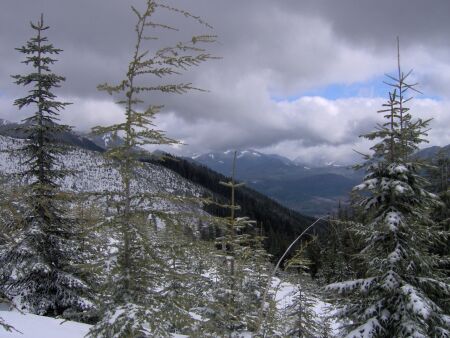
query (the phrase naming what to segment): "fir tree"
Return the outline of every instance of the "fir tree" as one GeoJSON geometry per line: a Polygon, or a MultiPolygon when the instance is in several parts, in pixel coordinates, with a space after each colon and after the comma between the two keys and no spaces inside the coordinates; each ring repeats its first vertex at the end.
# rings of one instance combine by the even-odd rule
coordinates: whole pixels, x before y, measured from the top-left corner
{"type": "MultiPolygon", "coordinates": [[[[438,195],[442,202],[442,203],[436,206],[432,214],[432,217],[443,231],[450,231],[450,193],[449,184],[450,180],[449,173],[450,163],[448,155],[444,148],[437,153],[436,157],[432,159],[430,165],[427,169],[427,174],[430,181],[431,182],[430,187],[434,193],[438,195]]],[[[437,243],[433,251],[437,254],[442,257],[441,262],[441,268],[446,270],[447,276],[450,276],[450,261],[445,258],[450,256],[450,245],[448,241],[437,243]]]]}
{"type": "Polygon", "coordinates": [[[12,206],[17,203],[13,203],[13,201],[17,202],[17,189],[13,189],[5,183],[7,177],[0,176],[0,189],[2,190],[2,194],[0,196],[0,248],[3,249],[5,248],[7,243],[11,241],[11,237],[13,237],[16,229],[18,216],[18,209],[12,206]]]}
{"type": "MultiPolygon", "coordinates": [[[[91,296],[93,302],[99,304],[99,297],[105,296],[103,292],[106,282],[106,270],[105,261],[108,257],[108,251],[110,234],[106,229],[102,227],[102,217],[106,217],[95,203],[100,202],[93,197],[91,193],[85,194],[79,192],[73,201],[74,205],[68,213],[79,223],[78,238],[79,238],[76,244],[77,252],[73,259],[73,264],[79,269],[81,278],[87,283],[92,291],[91,296]]],[[[94,307],[89,311],[78,314],[76,320],[92,324],[98,321],[99,311],[98,307],[94,307]]]]}
{"type": "Polygon", "coordinates": [[[207,294],[211,287],[211,281],[203,275],[210,266],[207,258],[214,249],[211,243],[198,240],[199,234],[189,225],[193,223],[189,218],[191,216],[190,211],[185,217],[169,215],[165,212],[151,215],[159,225],[158,230],[154,232],[154,238],[153,245],[162,261],[166,262],[164,273],[158,279],[158,288],[162,298],[161,309],[165,316],[170,332],[190,335],[197,331],[199,324],[199,317],[192,315],[196,310],[205,306],[206,300],[198,295],[207,294]]]}
{"type": "Polygon", "coordinates": [[[152,21],[153,14],[159,10],[166,10],[180,14],[210,28],[205,22],[185,11],[173,8],[153,0],[147,0],[143,11],[131,7],[138,20],[135,27],[136,37],[136,45],[125,78],[117,85],[102,84],[97,88],[119,97],[118,103],[124,107],[124,122],[105,127],[97,127],[92,130],[99,134],[109,133],[123,137],[123,144],[108,150],[105,155],[118,162],[120,169],[122,190],[112,197],[117,211],[106,221],[115,233],[115,249],[112,253],[109,281],[111,298],[104,306],[103,318],[90,332],[91,336],[107,337],[168,336],[171,329],[170,319],[164,311],[164,292],[159,289],[161,278],[169,276],[170,267],[158,251],[155,234],[148,216],[151,209],[162,198],[149,194],[136,194],[133,190],[136,168],[142,165],[139,161],[142,154],[137,147],[150,144],[173,144],[178,142],[165,136],[164,132],[154,128],[153,122],[156,115],[163,107],[154,104],[141,111],[144,100],[140,94],[155,92],[178,94],[197,89],[188,83],[144,85],[145,78],[153,76],[155,80],[171,75],[176,75],[211,58],[199,44],[213,41],[213,37],[206,35],[193,37],[189,42],[179,42],[175,46],[162,48],[152,53],[144,48],[144,41],[156,39],[147,34],[148,28],[166,29],[172,31],[179,30],[174,27],[152,21]]]}
{"type": "Polygon", "coordinates": [[[411,155],[426,134],[428,121],[413,118],[406,104],[409,100],[408,91],[414,90],[414,85],[408,84],[407,79],[410,73],[405,74],[401,71],[399,55],[397,76],[389,76],[393,89],[383,111],[386,123],[378,126],[377,130],[364,136],[369,139],[381,139],[373,148],[373,153],[364,164],[367,174],[362,184],[358,185],[355,190],[364,192],[360,198],[359,203],[367,215],[367,222],[355,227],[357,234],[365,240],[364,249],[358,254],[365,266],[363,278],[331,284],[327,288],[344,297],[346,301],[340,312],[341,317],[348,320],[343,330],[345,337],[449,337],[450,322],[448,301],[450,286],[444,274],[437,269],[438,257],[429,252],[432,246],[448,237],[448,232],[441,231],[430,216],[432,209],[438,202],[436,196],[425,190],[425,180],[418,175],[419,165],[412,159],[411,155]]]}
{"type": "Polygon", "coordinates": [[[292,320],[293,324],[287,332],[288,337],[319,337],[322,332],[322,318],[318,317],[317,313],[313,310],[316,303],[316,300],[312,297],[313,293],[311,286],[307,287],[305,279],[298,275],[298,279],[296,283],[296,287],[293,297],[291,306],[288,307],[288,317],[292,320]]]}
{"type": "Polygon", "coordinates": [[[217,255],[218,260],[215,273],[215,283],[212,295],[212,302],[203,314],[207,319],[203,325],[202,331],[215,335],[232,337],[236,332],[246,330],[245,308],[242,285],[244,275],[240,263],[241,256],[246,254],[245,252],[248,248],[242,245],[247,242],[247,235],[238,233],[249,223],[248,218],[236,218],[236,211],[241,208],[235,203],[235,192],[237,188],[243,185],[243,183],[236,183],[234,176],[236,160],[236,151],[234,156],[231,180],[228,182],[220,182],[220,184],[230,189],[230,202],[227,204],[221,204],[220,206],[229,210],[229,216],[216,219],[222,235],[216,238],[217,246],[221,248],[220,252],[217,255]]]}
{"type": "Polygon", "coordinates": [[[3,291],[22,306],[33,313],[47,315],[61,315],[68,317],[91,308],[93,304],[88,300],[89,288],[79,277],[79,270],[72,264],[77,255],[77,228],[74,218],[66,217],[65,205],[69,195],[62,193],[58,183],[67,173],[58,159],[64,148],[55,140],[57,134],[71,129],[67,126],[57,124],[59,112],[65,108],[69,103],[57,101],[52,89],[59,87],[64,78],[51,72],[50,67],[56,61],[53,57],[62,51],[54,47],[43,34],[49,27],[45,25],[42,16],[36,24],[31,23],[31,27],[37,34],[24,45],[16,50],[26,55],[24,64],[32,66],[34,71],[26,75],[14,75],[15,84],[32,87],[27,96],[18,99],[13,103],[20,109],[28,106],[36,108],[35,113],[24,120],[23,131],[28,139],[21,151],[25,159],[21,164],[27,188],[24,198],[26,209],[18,225],[19,230],[11,241],[2,248],[0,258],[1,273],[3,282],[1,286],[3,291]]]}
{"type": "MultiPolygon", "coordinates": [[[[250,248],[249,255],[244,259],[245,276],[243,288],[245,291],[245,301],[248,305],[247,307],[248,327],[249,331],[254,332],[258,330],[260,310],[263,302],[263,296],[266,285],[273,268],[271,261],[272,256],[265,250],[263,243],[266,237],[262,234],[262,224],[259,230],[256,226],[253,234],[250,230],[249,244],[250,248]]],[[[266,301],[265,307],[267,312],[265,317],[266,321],[263,325],[263,330],[266,334],[270,335],[274,333],[278,323],[274,323],[276,307],[273,293],[270,292],[266,301]]]]}
{"type": "Polygon", "coordinates": [[[316,276],[322,285],[351,278],[357,277],[359,272],[358,265],[358,261],[354,256],[361,248],[361,243],[352,231],[352,227],[356,222],[344,217],[336,219],[329,218],[327,232],[322,235],[320,240],[316,241],[310,246],[308,246],[307,253],[308,258],[313,259],[314,263],[318,261],[319,268],[316,276]],[[311,247],[316,248],[316,252],[310,249],[311,247]],[[317,257],[311,255],[315,253],[317,257]]]}
{"type": "Polygon", "coordinates": [[[288,318],[289,323],[285,326],[284,330],[289,337],[319,337],[323,330],[322,326],[324,319],[319,316],[314,309],[317,297],[317,293],[314,289],[314,285],[308,278],[306,272],[313,263],[306,255],[307,250],[309,246],[318,240],[314,236],[310,241],[302,243],[293,256],[287,262],[285,266],[285,270],[290,271],[289,280],[296,286],[291,295],[293,301],[287,307],[283,315],[288,318]]]}
{"type": "Polygon", "coordinates": [[[255,222],[246,217],[238,217],[237,213],[240,209],[235,200],[236,189],[244,185],[235,181],[236,152],[235,151],[231,179],[227,182],[219,182],[224,186],[230,189],[230,200],[228,204],[221,204],[221,206],[229,211],[229,215],[224,218],[216,218],[222,233],[216,240],[217,246],[222,249],[217,254],[218,261],[216,267],[214,288],[212,294],[212,301],[202,314],[207,318],[202,327],[203,331],[213,335],[233,337],[244,331],[256,332],[264,287],[269,275],[269,256],[262,246],[263,237],[259,235],[253,236],[247,232],[253,227],[255,222]]]}

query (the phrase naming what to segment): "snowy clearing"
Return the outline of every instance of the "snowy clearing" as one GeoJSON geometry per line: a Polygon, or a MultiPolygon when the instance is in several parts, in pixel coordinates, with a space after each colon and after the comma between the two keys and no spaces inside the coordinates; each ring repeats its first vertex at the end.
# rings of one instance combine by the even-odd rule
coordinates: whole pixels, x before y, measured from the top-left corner
{"type": "MultiPolygon", "coordinates": [[[[0,327],[0,338],[64,338],[83,338],[88,332],[91,326],[90,325],[47,317],[28,314],[23,314],[17,311],[0,311],[0,317],[19,331],[8,332],[0,327]]],[[[173,338],[184,338],[189,337],[184,335],[173,335],[173,338]]]]}
{"type": "Polygon", "coordinates": [[[0,311],[0,315],[7,323],[11,325],[20,332],[8,332],[0,328],[0,338],[7,338],[18,337],[25,338],[80,338],[85,336],[89,332],[90,325],[46,317],[29,314],[23,314],[17,311],[0,311]]]}

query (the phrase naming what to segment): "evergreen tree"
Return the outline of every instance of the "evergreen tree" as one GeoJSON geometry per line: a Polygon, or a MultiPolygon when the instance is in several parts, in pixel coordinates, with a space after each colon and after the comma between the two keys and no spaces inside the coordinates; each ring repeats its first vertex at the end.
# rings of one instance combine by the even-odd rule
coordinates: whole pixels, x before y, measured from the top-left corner
{"type": "Polygon", "coordinates": [[[217,254],[216,270],[214,274],[215,281],[210,303],[202,314],[206,319],[202,326],[202,331],[206,334],[233,337],[244,331],[250,331],[255,332],[257,328],[259,310],[261,306],[263,291],[269,275],[269,257],[262,245],[263,236],[258,235],[252,237],[248,230],[256,223],[247,217],[238,217],[237,213],[240,209],[235,200],[236,189],[241,187],[244,183],[236,183],[234,177],[236,161],[236,153],[235,151],[231,179],[227,182],[221,182],[222,185],[230,189],[230,200],[228,204],[221,204],[221,206],[229,211],[229,215],[224,218],[217,218],[216,220],[221,229],[221,236],[216,238],[216,245],[221,249],[217,254]]]}
{"type": "Polygon", "coordinates": [[[36,24],[31,23],[31,27],[37,34],[24,45],[16,50],[26,55],[24,64],[33,66],[34,71],[30,74],[13,76],[17,85],[32,86],[27,96],[18,99],[13,103],[20,109],[29,106],[37,108],[35,113],[24,120],[23,132],[27,135],[26,145],[20,150],[26,159],[20,164],[24,168],[23,175],[27,183],[24,201],[26,208],[18,225],[19,230],[11,240],[0,249],[0,261],[2,280],[1,289],[23,307],[33,313],[45,315],[62,315],[66,317],[88,310],[93,306],[88,298],[89,290],[87,286],[79,277],[79,270],[72,264],[77,255],[77,227],[73,218],[67,217],[65,208],[68,195],[62,192],[58,183],[67,173],[58,159],[64,148],[55,140],[58,133],[70,130],[68,126],[56,124],[59,112],[70,103],[58,102],[52,89],[58,87],[66,79],[51,72],[50,67],[56,61],[53,57],[62,51],[54,48],[43,34],[49,27],[45,25],[42,16],[36,24]]]}
{"type": "MultiPolygon", "coordinates": [[[[250,248],[248,257],[245,257],[244,265],[245,269],[245,277],[243,287],[245,291],[245,302],[247,305],[247,311],[246,315],[249,323],[248,327],[249,331],[254,332],[258,330],[260,311],[263,300],[264,290],[273,269],[271,262],[271,256],[265,249],[263,243],[266,238],[262,233],[263,224],[259,230],[256,226],[254,233],[250,232],[249,244],[250,248]]],[[[265,306],[266,310],[265,323],[262,324],[262,331],[269,335],[273,335],[278,323],[275,323],[275,318],[276,306],[273,293],[270,289],[265,306]]]]}
{"type": "Polygon", "coordinates": [[[0,249],[4,249],[7,243],[11,241],[11,237],[13,237],[16,229],[18,216],[18,210],[12,206],[14,205],[13,201],[17,202],[17,189],[13,189],[6,184],[6,177],[0,175],[0,189],[2,190],[2,194],[0,196],[0,249]]]}
{"type": "Polygon", "coordinates": [[[359,240],[352,230],[356,222],[345,217],[335,219],[331,217],[328,221],[327,231],[321,236],[320,240],[316,241],[309,246],[306,253],[308,258],[318,265],[318,271],[315,276],[322,285],[357,277],[359,273],[359,262],[355,256],[361,248],[361,244],[359,240]]]}
{"type": "MultiPolygon", "coordinates": [[[[108,251],[110,234],[106,229],[102,227],[102,218],[107,216],[102,214],[102,210],[95,203],[99,201],[92,197],[92,194],[88,194],[78,193],[75,199],[73,200],[74,204],[68,214],[72,216],[79,223],[80,227],[78,231],[77,254],[73,257],[72,264],[76,266],[80,271],[80,276],[89,286],[92,291],[92,302],[99,304],[99,297],[105,296],[103,292],[106,282],[106,269],[105,262],[108,257],[108,251]]],[[[92,324],[98,321],[99,311],[98,307],[94,307],[89,311],[78,314],[76,320],[92,324]]]]}
{"type": "MultiPolygon", "coordinates": [[[[9,205],[8,201],[5,197],[9,192],[5,185],[3,180],[4,178],[0,175],[0,187],[4,193],[0,197],[0,248],[4,247],[7,242],[11,241],[10,236],[12,232],[10,228],[11,224],[15,224],[11,221],[11,214],[8,209],[9,209],[9,205]]],[[[7,331],[11,332],[14,328],[10,325],[0,316],[0,327],[7,331]]],[[[0,292],[0,303],[9,303],[9,301],[4,294],[0,292]]]]}
{"type": "Polygon", "coordinates": [[[398,76],[388,76],[393,81],[389,99],[382,111],[387,122],[378,126],[377,130],[364,136],[369,139],[381,139],[373,148],[373,153],[364,164],[367,174],[362,184],[358,185],[355,190],[364,192],[360,197],[359,204],[368,216],[366,222],[355,227],[355,231],[366,241],[359,255],[365,267],[363,278],[331,284],[326,288],[344,297],[345,303],[340,312],[341,317],[348,320],[343,333],[347,337],[449,337],[450,321],[448,299],[450,292],[450,286],[444,274],[437,269],[438,258],[430,252],[430,248],[437,243],[448,238],[448,232],[439,230],[430,215],[433,207],[438,203],[436,196],[425,190],[425,180],[418,175],[419,165],[412,159],[411,155],[425,135],[429,120],[413,119],[406,104],[409,100],[408,91],[414,90],[414,85],[408,84],[407,78],[410,73],[404,74],[400,69],[400,55],[398,61],[398,76]]]}
{"type": "Polygon", "coordinates": [[[211,266],[207,258],[215,248],[211,242],[202,241],[198,239],[199,234],[193,231],[186,219],[170,217],[160,213],[161,221],[165,225],[156,233],[155,242],[163,260],[167,262],[166,271],[158,287],[164,300],[162,307],[170,326],[170,332],[190,335],[196,332],[200,324],[199,317],[192,315],[207,304],[207,300],[198,296],[207,294],[211,288],[211,281],[204,275],[211,266]]]}
{"type": "MultiPolygon", "coordinates": [[[[426,171],[429,179],[431,183],[430,187],[434,193],[438,195],[442,202],[436,206],[432,214],[433,219],[434,219],[442,231],[450,231],[450,188],[449,181],[450,183],[449,171],[450,163],[448,153],[442,148],[431,162],[426,171]]],[[[441,269],[446,270],[447,276],[450,276],[450,261],[447,259],[450,255],[450,243],[446,241],[442,243],[437,243],[432,251],[442,257],[441,262],[441,269]]]]}
{"type": "Polygon", "coordinates": [[[137,147],[150,144],[173,144],[178,142],[165,136],[164,132],[154,129],[153,120],[163,106],[151,105],[141,111],[144,100],[139,94],[157,92],[178,94],[197,89],[188,83],[144,85],[145,78],[149,76],[160,79],[170,75],[176,75],[211,58],[199,44],[213,41],[213,37],[208,35],[196,36],[186,43],[180,42],[172,47],[166,47],[151,53],[145,50],[144,41],[156,39],[147,34],[148,28],[167,29],[174,32],[179,29],[152,21],[153,14],[159,10],[166,10],[180,14],[210,28],[205,22],[185,11],[173,8],[153,0],[147,0],[143,11],[131,7],[138,20],[135,27],[136,37],[136,45],[125,78],[117,85],[102,84],[97,88],[119,97],[118,104],[124,106],[124,122],[105,127],[97,127],[92,130],[99,134],[109,133],[123,137],[124,143],[108,150],[105,155],[118,162],[120,169],[122,189],[113,198],[117,212],[106,221],[115,234],[114,247],[110,261],[109,289],[112,296],[104,306],[102,319],[90,332],[90,336],[109,337],[168,336],[171,329],[169,314],[164,312],[165,294],[159,288],[162,276],[169,278],[170,267],[158,251],[155,233],[147,214],[162,198],[151,194],[138,194],[134,192],[135,177],[136,169],[142,164],[138,161],[142,155],[137,147]]]}
{"type": "Polygon", "coordinates": [[[323,325],[324,319],[319,316],[314,309],[318,296],[313,283],[304,272],[310,269],[312,262],[307,256],[307,249],[318,240],[315,236],[308,242],[302,243],[293,256],[287,262],[285,266],[285,270],[290,272],[287,279],[296,286],[291,295],[292,301],[282,313],[283,317],[287,317],[288,321],[283,327],[286,336],[293,337],[320,337],[324,330],[323,325]]]}
{"type": "Polygon", "coordinates": [[[313,293],[311,286],[308,287],[305,280],[306,278],[302,279],[300,275],[297,275],[298,279],[296,283],[296,288],[294,293],[292,296],[292,304],[288,308],[288,318],[290,318],[293,324],[286,333],[290,337],[319,337],[322,332],[322,318],[320,318],[314,310],[316,300],[312,297],[313,293]]]}

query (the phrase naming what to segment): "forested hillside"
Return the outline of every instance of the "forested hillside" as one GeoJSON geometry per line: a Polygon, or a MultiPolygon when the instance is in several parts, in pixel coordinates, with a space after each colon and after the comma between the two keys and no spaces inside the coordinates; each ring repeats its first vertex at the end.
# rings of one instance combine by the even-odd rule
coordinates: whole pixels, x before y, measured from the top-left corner
{"type": "MultiPolygon", "coordinates": [[[[238,214],[247,215],[253,219],[258,220],[259,227],[263,229],[263,233],[266,238],[264,242],[265,247],[275,259],[281,257],[284,251],[294,238],[300,234],[314,219],[282,206],[278,203],[256,191],[244,186],[236,194],[236,200],[242,209],[238,214]]],[[[149,153],[142,156],[140,160],[168,168],[190,181],[202,187],[209,192],[204,194],[222,203],[229,197],[227,189],[218,182],[227,181],[226,177],[205,167],[179,157],[175,157],[169,154],[165,154],[164,160],[157,160],[158,156],[154,156],[149,153]]],[[[107,150],[96,142],[92,143],[89,138],[82,137],[73,132],[69,132],[58,136],[58,142],[88,150],[97,151],[102,153],[107,150]]],[[[23,140],[23,134],[16,132],[21,124],[13,123],[5,123],[0,131],[0,135],[12,136],[23,140]]],[[[224,216],[224,209],[211,204],[204,206],[206,211],[216,216],[224,216]]],[[[205,239],[212,239],[208,233],[212,231],[206,225],[202,235],[205,239]]],[[[105,136],[100,135],[96,137],[104,142],[105,136]]],[[[299,186],[298,195],[302,194],[303,187],[299,186]]],[[[122,138],[118,138],[119,145],[123,143],[122,138]]],[[[241,164],[238,159],[237,165],[241,164]]]]}
{"type": "MultiPolygon", "coordinates": [[[[269,198],[245,186],[237,191],[235,196],[237,204],[241,206],[240,214],[246,215],[252,219],[257,220],[258,226],[264,229],[263,235],[267,237],[265,241],[265,245],[269,253],[273,255],[277,258],[281,257],[287,247],[314,219],[282,206],[269,198]]],[[[191,181],[194,182],[219,195],[218,201],[222,203],[228,198],[228,192],[226,188],[218,182],[223,181],[228,181],[228,178],[205,167],[184,159],[171,156],[167,154],[163,160],[155,161],[161,165],[172,170],[191,181]]],[[[218,216],[225,216],[225,211],[219,207],[212,204],[206,206],[206,210],[211,213],[218,216]]],[[[211,236],[205,234],[206,238],[211,236]]],[[[239,159],[236,164],[239,165],[239,159]]]]}

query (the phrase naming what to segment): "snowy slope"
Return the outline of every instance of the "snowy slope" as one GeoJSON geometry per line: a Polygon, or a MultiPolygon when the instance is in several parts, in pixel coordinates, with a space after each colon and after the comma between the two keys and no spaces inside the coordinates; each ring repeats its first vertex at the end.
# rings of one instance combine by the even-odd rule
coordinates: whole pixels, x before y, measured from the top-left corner
{"type": "MultiPolygon", "coordinates": [[[[288,325],[287,314],[289,306],[293,303],[296,291],[296,286],[289,282],[283,281],[276,277],[272,278],[272,289],[276,292],[275,296],[276,306],[278,310],[286,320],[285,325],[288,325]]],[[[328,333],[333,337],[337,337],[339,332],[340,325],[333,316],[336,311],[330,303],[325,302],[318,297],[311,295],[314,300],[314,305],[312,310],[316,315],[316,322],[320,324],[327,319],[330,325],[331,332],[328,333]]]]}
{"type": "MultiPolygon", "coordinates": [[[[12,338],[16,337],[27,338],[83,338],[89,331],[90,325],[46,317],[29,314],[20,313],[17,311],[10,311],[0,308],[0,317],[4,319],[6,323],[12,326],[20,332],[7,332],[0,327],[0,338],[12,338]]],[[[286,309],[293,301],[293,296],[295,292],[295,286],[288,282],[284,282],[277,278],[272,279],[272,286],[276,293],[277,310],[282,314],[285,313],[286,309]]],[[[317,314],[317,322],[328,316],[332,316],[333,311],[330,304],[322,301],[317,297],[313,311],[317,314]]],[[[332,317],[330,321],[331,327],[331,336],[337,336],[339,325],[332,317]]],[[[251,338],[251,333],[241,333],[243,338],[251,338]]],[[[172,338],[182,338],[187,336],[174,334],[172,338]]],[[[286,324],[288,324],[287,318],[285,317],[286,324]]]]}
{"type": "Polygon", "coordinates": [[[17,311],[0,311],[0,315],[8,324],[13,326],[17,331],[8,332],[0,328],[0,338],[11,338],[15,337],[30,338],[80,338],[85,336],[89,332],[90,325],[79,323],[60,320],[52,318],[28,314],[24,314],[17,311]]]}
{"type": "MultiPolygon", "coordinates": [[[[75,148],[61,158],[64,167],[75,171],[73,175],[66,177],[61,183],[63,189],[78,192],[92,192],[117,191],[121,190],[120,181],[120,174],[117,167],[113,162],[105,160],[101,153],[75,148]]],[[[0,309],[0,317],[23,333],[14,332],[9,333],[0,328],[0,338],[20,337],[27,338],[80,338],[85,336],[89,329],[89,325],[71,322],[62,323],[61,320],[21,313],[14,311],[8,311],[0,309]]],[[[158,194],[194,196],[201,196],[206,190],[193,184],[171,171],[159,166],[145,163],[140,167],[136,169],[137,177],[137,182],[133,187],[134,191],[158,194]]],[[[16,150],[23,145],[23,140],[0,136],[0,174],[12,174],[21,171],[19,154],[16,150]]],[[[274,288],[278,289],[277,298],[277,307],[280,313],[284,313],[285,309],[292,301],[294,285],[275,279],[273,283],[274,288]]],[[[182,211],[186,208],[194,214],[204,213],[199,204],[194,205],[176,204],[167,199],[159,198],[150,208],[161,210],[182,211]]],[[[317,318],[323,317],[329,305],[317,299],[317,318]]]]}
{"type": "MultiPolygon", "coordinates": [[[[47,317],[20,313],[16,311],[0,311],[0,315],[6,322],[19,331],[7,332],[0,327],[0,338],[79,338],[83,338],[88,332],[91,326],[90,325],[47,317]]],[[[173,338],[182,338],[188,336],[180,335],[173,335],[173,338]]]]}
{"type": "MultiPolygon", "coordinates": [[[[114,162],[106,160],[101,153],[91,151],[78,148],[73,148],[60,158],[65,169],[73,170],[73,174],[65,177],[61,184],[63,190],[79,192],[90,192],[92,193],[120,191],[121,187],[121,180],[119,171],[117,166],[114,162]]],[[[141,167],[136,168],[136,175],[137,179],[132,187],[135,192],[142,193],[171,196],[175,195],[188,196],[201,196],[205,191],[203,188],[199,187],[166,168],[148,163],[143,163],[141,167]]],[[[19,154],[16,150],[22,146],[24,141],[0,135],[0,174],[13,174],[21,171],[20,160],[19,154]]],[[[156,198],[157,202],[151,207],[159,209],[164,209],[179,210],[187,207],[187,205],[177,204],[161,198],[156,198]]],[[[203,213],[199,204],[192,211],[196,211],[203,213]]],[[[192,205],[187,208],[192,208],[192,205]]]]}

